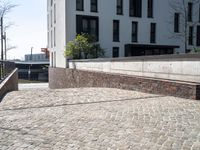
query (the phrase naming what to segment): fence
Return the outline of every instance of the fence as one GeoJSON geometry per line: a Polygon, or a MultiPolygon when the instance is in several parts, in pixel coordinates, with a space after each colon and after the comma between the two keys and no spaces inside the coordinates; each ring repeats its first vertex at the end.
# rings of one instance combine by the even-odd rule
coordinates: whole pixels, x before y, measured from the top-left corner
{"type": "Polygon", "coordinates": [[[16,67],[15,68],[15,63],[14,62],[4,61],[0,60],[0,82],[1,82],[13,71],[16,67]]]}

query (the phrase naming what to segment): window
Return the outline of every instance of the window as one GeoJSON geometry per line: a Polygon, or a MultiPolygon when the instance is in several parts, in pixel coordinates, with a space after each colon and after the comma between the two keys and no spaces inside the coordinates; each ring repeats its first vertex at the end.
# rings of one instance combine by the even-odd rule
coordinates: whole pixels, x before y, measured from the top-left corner
{"type": "Polygon", "coordinates": [[[200,4],[199,6],[199,23],[200,21],[200,4]]]}
{"type": "Polygon", "coordinates": [[[191,22],[192,21],[192,17],[193,7],[193,3],[189,2],[188,5],[188,21],[191,22]]]}
{"type": "Polygon", "coordinates": [[[53,62],[54,55],[53,57],[53,52],[51,52],[51,67],[53,67],[54,61],[53,62]]]}
{"type": "Polygon", "coordinates": [[[49,32],[47,32],[47,47],[50,48],[49,42],[50,44],[49,39],[50,39],[49,32]]]}
{"type": "Polygon", "coordinates": [[[84,8],[84,0],[76,0],[76,10],[79,11],[83,11],[84,10],[83,6],[84,8]]]}
{"type": "Polygon", "coordinates": [[[148,18],[153,18],[153,0],[148,0],[148,15],[147,13],[148,18]]]}
{"type": "Polygon", "coordinates": [[[49,13],[47,16],[47,28],[49,31],[49,13]]]}
{"type": "Polygon", "coordinates": [[[54,26],[54,48],[56,45],[56,28],[54,26]]]}
{"type": "Polygon", "coordinates": [[[113,58],[119,57],[119,47],[113,47],[113,58]]]}
{"type": "Polygon", "coordinates": [[[119,20],[113,20],[113,41],[115,42],[119,42],[119,20]]]}
{"type": "Polygon", "coordinates": [[[91,0],[91,12],[97,12],[98,10],[98,4],[97,0],[91,0]]]}
{"type": "Polygon", "coordinates": [[[87,33],[94,37],[96,41],[98,41],[99,29],[98,17],[92,16],[77,15],[76,18],[77,22],[76,20],[76,26],[77,34],[83,33],[87,33]]]}
{"type": "Polygon", "coordinates": [[[138,40],[138,22],[132,22],[132,42],[137,42],[138,40]]]}
{"type": "Polygon", "coordinates": [[[56,23],[56,4],[54,4],[54,23],[56,23]]]}
{"type": "Polygon", "coordinates": [[[53,34],[51,29],[51,48],[53,48],[53,34]]]}
{"type": "Polygon", "coordinates": [[[52,24],[53,20],[53,13],[51,9],[50,20],[51,24],[51,28],[52,26],[53,22],[52,24]]]}
{"type": "Polygon", "coordinates": [[[175,33],[179,33],[179,20],[180,16],[179,13],[175,13],[174,16],[174,31],[175,33]]]}
{"type": "Polygon", "coordinates": [[[123,13],[123,0],[117,0],[117,15],[122,15],[123,13]]]}
{"type": "Polygon", "coordinates": [[[142,0],[129,0],[129,15],[135,17],[142,17],[142,0]]]}
{"type": "Polygon", "coordinates": [[[51,7],[53,4],[53,0],[51,0],[51,7]]]}
{"type": "Polygon", "coordinates": [[[150,43],[156,43],[156,23],[151,23],[151,25],[150,29],[151,27],[150,32],[150,43]]]}
{"type": "Polygon", "coordinates": [[[197,41],[196,45],[199,46],[200,46],[200,25],[198,26],[197,27],[197,34],[196,32],[197,36],[197,41]]]}
{"type": "Polygon", "coordinates": [[[189,40],[188,43],[189,41],[189,45],[193,45],[193,27],[191,25],[189,28],[189,40]]]}

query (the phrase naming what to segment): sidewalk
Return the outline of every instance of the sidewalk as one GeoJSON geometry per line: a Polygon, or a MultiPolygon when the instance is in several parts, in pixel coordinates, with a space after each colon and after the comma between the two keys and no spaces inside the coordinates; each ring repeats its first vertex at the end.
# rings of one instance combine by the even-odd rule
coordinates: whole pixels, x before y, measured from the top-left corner
{"type": "Polygon", "coordinates": [[[27,84],[19,84],[19,90],[25,90],[28,89],[26,90],[35,89],[47,89],[49,85],[48,83],[31,83],[27,84]]]}

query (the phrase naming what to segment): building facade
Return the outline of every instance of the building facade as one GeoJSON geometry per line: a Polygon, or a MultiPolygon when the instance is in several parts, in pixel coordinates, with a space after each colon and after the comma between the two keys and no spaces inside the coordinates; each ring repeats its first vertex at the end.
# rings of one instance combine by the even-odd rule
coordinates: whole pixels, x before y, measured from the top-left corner
{"type": "Polygon", "coordinates": [[[28,62],[45,62],[49,61],[49,59],[47,55],[42,53],[40,54],[29,54],[25,55],[25,61],[28,62]]]}
{"type": "Polygon", "coordinates": [[[47,8],[48,16],[47,14],[48,26],[48,48],[50,51],[50,66],[55,67],[66,67],[66,59],[64,56],[64,51],[68,41],[73,40],[77,34],[84,32],[95,36],[97,41],[105,51],[105,57],[122,57],[146,55],[173,54],[176,53],[184,53],[200,46],[200,5],[199,1],[189,0],[182,1],[172,0],[48,0],[47,8]]]}

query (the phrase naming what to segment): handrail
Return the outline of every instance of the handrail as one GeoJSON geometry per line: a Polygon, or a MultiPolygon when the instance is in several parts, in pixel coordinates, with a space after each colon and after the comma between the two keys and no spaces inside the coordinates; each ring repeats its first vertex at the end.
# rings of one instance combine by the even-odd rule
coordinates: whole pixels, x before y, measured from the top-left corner
{"type": "Polygon", "coordinates": [[[13,62],[8,61],[4,61],[0,60],[0,82],[1,82],[16,68],[15,66],[15,63],[13,62]]]}

